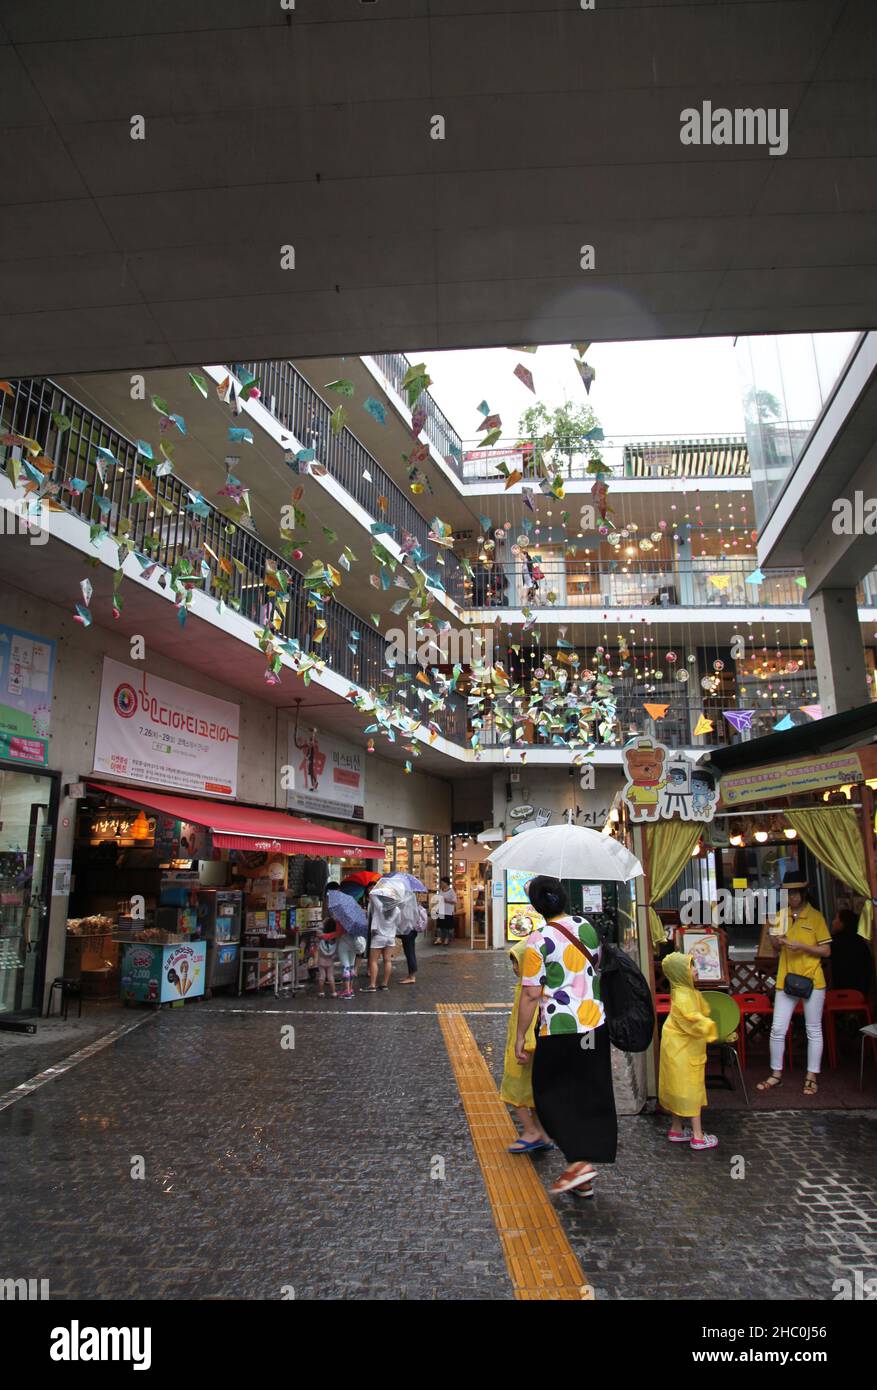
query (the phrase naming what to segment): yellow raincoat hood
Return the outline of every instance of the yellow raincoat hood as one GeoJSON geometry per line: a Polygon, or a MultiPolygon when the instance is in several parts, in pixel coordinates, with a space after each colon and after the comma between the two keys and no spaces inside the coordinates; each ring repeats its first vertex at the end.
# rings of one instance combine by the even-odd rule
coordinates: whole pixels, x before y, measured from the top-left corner
{"type": "Polygon", "coordinates": [[[674,952],[665,957],[661,962],[662,969],[667,980],[672,985],[692,987],[693,983],[691,968],[691,962],[688,955],[681,952],[674,952]]]}
{"type": "Polygon", "coordinates": [[[520,978],[522,967],[522,960],[524,952],[526,948],[526,938],[514,943],[510,948],[508,952],[511,959],[517,975],[520,978]]]}

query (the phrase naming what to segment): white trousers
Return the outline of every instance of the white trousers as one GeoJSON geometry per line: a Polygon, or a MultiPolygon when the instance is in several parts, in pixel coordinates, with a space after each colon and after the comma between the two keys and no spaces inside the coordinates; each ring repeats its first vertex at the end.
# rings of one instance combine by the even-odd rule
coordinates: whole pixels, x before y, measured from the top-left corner
{"type": "MultiPolygon", "coordinates": [[[[823,1048],[822,1019],[826,990],[814,988],[809,998],[803,1001],[804,1016],[807,1035],[807,1071],[815,1074],[820,1072],[823,1048]]],[[[782,1072],[785,1038],[798,1000],[777,989],[775,996],[773,1018],[770,1036],[770,1059],[772,1072],[782,1072]]]]}

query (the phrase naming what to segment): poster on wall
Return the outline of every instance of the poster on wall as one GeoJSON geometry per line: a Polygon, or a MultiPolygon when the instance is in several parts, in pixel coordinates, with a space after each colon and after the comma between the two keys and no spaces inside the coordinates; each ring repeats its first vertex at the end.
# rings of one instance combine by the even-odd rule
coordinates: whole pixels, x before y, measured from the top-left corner
{"type": "Polygon", "coordinates": [[[0,624],[0,760],[35,767],[47,767],[55,655],[55,642],[0,624]]]}
{"type": "Polygon", "coordinates": [[[351,819],[363,819],[365,795],[365,754],[361,749],[311,728],[305,731],[291,729],[289,739],[289,764],[292,774],[287,792],[287,809],[351,819]]]}
{"type": "Polygon", "coordinates": [[[236,796],[240,707],[104,657],[93,771],[186,792],[225,797],[236,796]]]}
{"type": "Polygon", "coordinates": [[[529,935],[543,926],[545,919],[530,905],[526,889],[534,874],[530,871],[506,870],[506,935],[508,940],[513,942],[525,939],[529,935]]]}
{"type": "Polygon", "coordinates": [[[676,818],[685,821],[712,821],[719,796],[718,777],[706,767],[696,764],[682,753],[674,753],[666,746],[651,738],[639,737],[630,741],[622,751],[624,772],[628,780],[621,793],[632,821],[637,823],[676,818]]]}

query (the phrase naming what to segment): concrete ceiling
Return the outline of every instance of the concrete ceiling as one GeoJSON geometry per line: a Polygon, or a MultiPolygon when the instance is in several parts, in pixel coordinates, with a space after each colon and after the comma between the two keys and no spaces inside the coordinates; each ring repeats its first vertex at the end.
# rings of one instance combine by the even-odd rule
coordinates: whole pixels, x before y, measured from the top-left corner
{"type": "Polygon", "coordinates": [[[156,0],[145,6],[86,0],[4,0],[0,17],[0,170],[0,373],[8,375],[359,352],[416,343],[428,347],[859,328],[874,322],[876,301],[874,0],[598,1],[592,11],[571,0],[296,0],[292,10],[275,0],[156,0]],[[763,146],[682,146],[679,113],[706,100],[716,107],[788,108],[789,153],[773,158],[763,146]],[[595,246],[596,270],[579,269],[579,247],[595,246]],[[445,140],[429,138],[433,115],[446,119],[445,140]],[[295,247],[295,270],[280,269],[284,245],[295,247]],[[131,119],[146,120],[146,139],[131,140],[131,119]]]}

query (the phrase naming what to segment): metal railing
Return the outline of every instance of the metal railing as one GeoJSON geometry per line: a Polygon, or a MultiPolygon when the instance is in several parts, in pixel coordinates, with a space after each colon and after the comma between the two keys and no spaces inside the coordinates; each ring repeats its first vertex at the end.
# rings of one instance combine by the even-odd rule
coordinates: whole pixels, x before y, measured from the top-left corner
{"type": "MultiPolygon", "coordinates": [[[[260,627],[266,622],[268,607],[267,575],[281,571],[288,576],[288,603],[279,637],[293,640],[349,682],[369,690],[392,684],[394,673],[385,667],[385,639],[378,630],[333,598],[320,613],[308,606],[310,595],[301,577],[283,557],[192,490],[176,475],[157,476],[132,442],[48,379],[21,379],[10,382],[12,394],[0,393],[0,432],[37,440],[53,470],[45,477],[63,510],[119,539],[127,538],[139,554],[178,574],[184,585],[214,596],[260,627]],[[318,616],[327,623],[322,641],[312,640],[318,616]],[[97,448],[107,449],[117,462],[97,461],[97,448]],[[69,428],[58,428],[61,415],[69,421],[69,428]],[[150,491],[135,485],[138,475],[150,491]]],[[[455,695],[429,717],[450,737],[465,737],[465,702],[455,695]]],[[[410,682],[394,698],[416,716],[425,717],[410,682]]],[[[1,446],[0,462],[5,461],[14,446],[1,446]]]]}
{"type": "MultiPolygon", "coordinates": [[[[801,698],[753,710],[750,728],[739,733],[724,717],[725,710],[731,713],[742,707],[736,691],[722,696],[680,697],[675,690],[664,689],[645,693],[630,694],[622,689],[617,692],[616,717],[611,729],[605,736],[600,737],[597,719],[587,722],[589,736],[598,747],[622,747],[635,732],[653,736],[670,747],[711,747],[758,738],[770,734],[786,714],[797,724],[811,722],[800,710],[801,698]],[[651,719],[643,707],[645,702],[668,705],[666,715],[657,720],[651,719]],[[712,722],[714,730],[695,736],[694,730],[703,715],[712,722]]],[[[552,729],[538,728],[521,717],[516,726],[525,728],[525,739],[512,747],[552,747],[552,729]]],[[[501,746],[501,740],[492,714],[487,714],[479,731],[481,746],[487,748],[501,746]]],[[[745,707],[752,710],[752,701],[746,700],[745,707]]],[[[502,746],[510,746],[507,738],[502,746]]],[[[559,723],[554,732],[561,732],[559,723]]]]}
{"type": "MultiPolygon", "coordinates": [[[[626,435],[607,435],[584,448],[569,448],[557,440],[545,458],[551,477],[559,475],[565,481],[593,482],[595,474],[589,465],[599,458],[604,474],[619,479],[648,480],[746,478],[750,476],[749,456],[746,436],[714,434],[690,439],[675,437],[652,439],[626,435]]],[[[491,459],[501,460],[520,447],[517,438],[497,443],[493,450],[481,451],[478,439],[465,440],[461,475],[464,482],[505,482],[491,459]]],[[[542,476],[530,449],[519,453],[519,463],[525,484],[539,481],[542,476]]]]}
{"type": "MultiPolygon", "coordinates": [[[[460,437],[427,389],[420,398],[420,403],[426,408],[426,419],[423,432],[442,458],[462,477],[460,459],[464,448],[460,437]]],[[[371,358],[397,393],[407,402],[406,391],[401,385],[412,363],[402,352],[371,354],[371,358]]]]}
{"type": "Polygon", "coordinates": [[[335,435],[331,427],[332,409],[289,360],[230,363],[230,369],[237,375],[242,367],[259,380],[260,402],[278,422],[306,448],[314,448],[318,461],[326,467],[330,476],[377,522],[385,522],[395,528],[394,539],[401,543],[404,532],[413,537],[424,553],[423,567],[435,585],[443,588],[458,602],[462,597],[462,575],[455,555],[429,540],[429,525],[410,500],[374,457],[346,426],[335,435]],[[384,499],[382,506],[376,506],[378,497],[384,499]]]}
{"type": "Polygon", "coordinates": [[[563,608],[599,609],[641,607],[743,607],[747,608],[802,607],[806,590],[797,583],[800,574],[792,569],[767,572],[761,584],[746,581],[757,569],[755,557],[747,559],[719,558],[672,563],[659,560],[536,561],[540,550],[533,545],[534,577],[523,562],[472,563],[472,578],[464,580],[466,606],[475,609],[528,607],[538,609],[563,608]]]}

